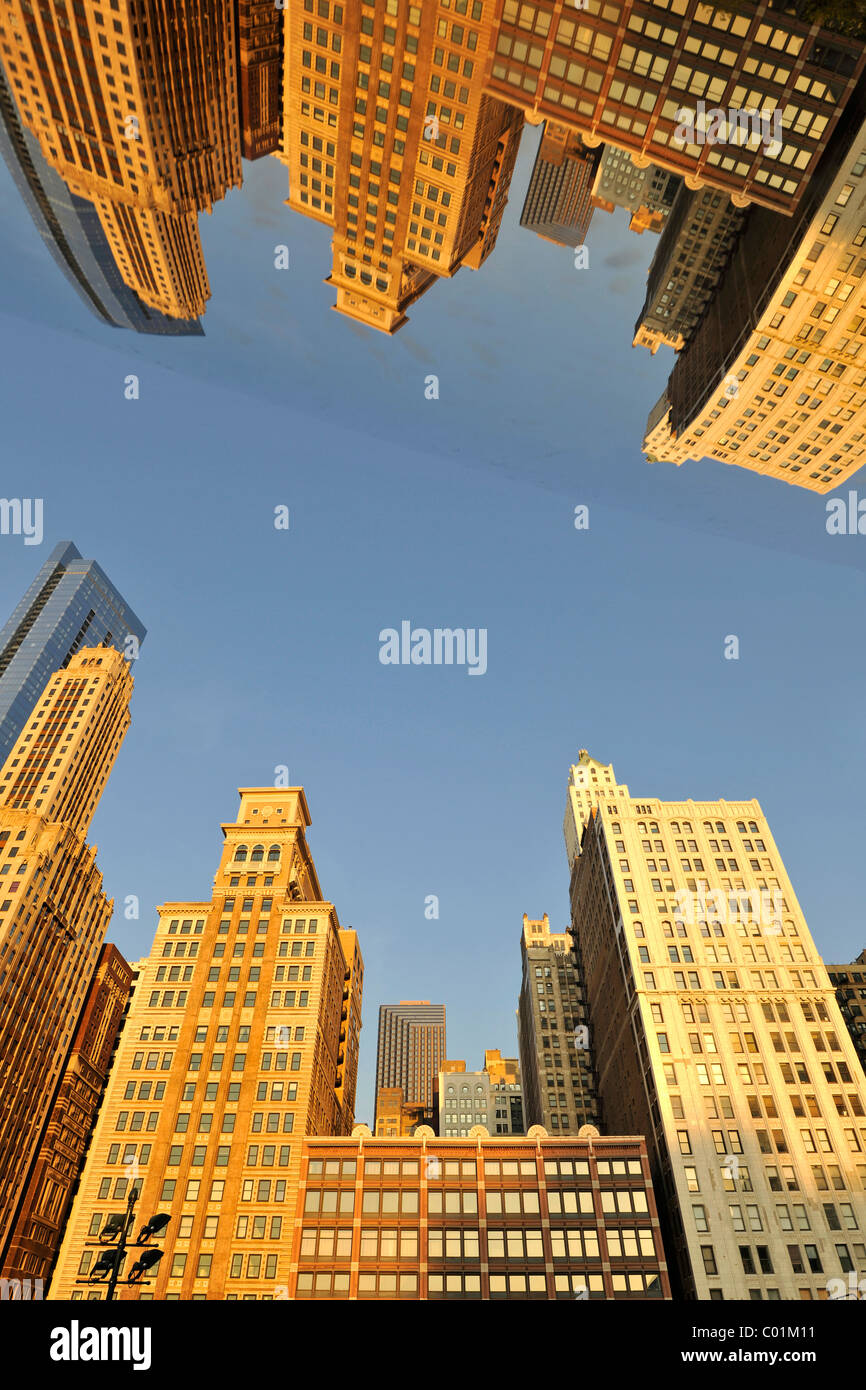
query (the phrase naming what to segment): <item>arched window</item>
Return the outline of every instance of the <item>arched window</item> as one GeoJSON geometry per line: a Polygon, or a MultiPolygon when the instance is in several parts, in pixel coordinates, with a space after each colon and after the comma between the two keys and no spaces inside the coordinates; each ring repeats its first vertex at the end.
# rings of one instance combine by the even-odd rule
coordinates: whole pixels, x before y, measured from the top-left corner
{"type": "Polygon", "coordinates": [[[278,845],[271,845],[268,851],[268,861],[272,862],[274,861],[278,861],[280,857],[280,849],[278,845]]]}
{"type": "Polygon", "coordinates": [[[248,854],[247,845],[240,845],[236,847],[235,854],[235,860],[240,861],[246,861],[248,854]]]}
{"type": "Polygon", "coordinates": [[[264,857],[264,849],[262,845],[255,845],[252,850],[251,857],[250,855],[251,862],[261,862],[264,857]]]}

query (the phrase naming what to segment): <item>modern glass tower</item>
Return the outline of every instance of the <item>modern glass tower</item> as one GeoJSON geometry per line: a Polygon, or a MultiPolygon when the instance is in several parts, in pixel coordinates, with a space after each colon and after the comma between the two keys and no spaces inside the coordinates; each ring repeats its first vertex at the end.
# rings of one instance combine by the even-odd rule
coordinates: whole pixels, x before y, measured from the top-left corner
{"type": "Polygon", "coordinates": [[[0,633],[0,764],[4,762],[52,673],[64,667],[80,647],[114,646],[122,652],[130,635],[141,645],[147,630],[96,562],[84,559],[71,541],[57,544],[0,633]]]}

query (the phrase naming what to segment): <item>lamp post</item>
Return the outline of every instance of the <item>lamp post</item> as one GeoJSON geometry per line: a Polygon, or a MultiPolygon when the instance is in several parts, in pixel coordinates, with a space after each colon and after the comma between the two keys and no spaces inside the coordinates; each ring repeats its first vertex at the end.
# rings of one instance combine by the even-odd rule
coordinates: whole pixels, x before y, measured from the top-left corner
{"type": "MultiPolygon", "coordinates": [[[[134,1182],[128,1196],[126,1213],[110,1216],[100,1233],[99,1240],[85,1242],[89,1246],[98,1245],[103,1247],[103,1252],[86,1279],[78,1279],[75,1283],[92,1285],[108,1275],[106,1301],[114,1300],[118,1282],[126,1286],[151,1281],[144,1278],[146,1270],[156,1267],[164,1252],[154,1246],[144,1250],[131,1268],[126,1279],[120,1280],[121,1269],[127,1254],[127,1245],[135,1217],[135,1205],[140,1191],[134,1182]],[[105,1250],[106,1243],[111,1247],[105,1250]]],[[[170,1217],[158,1213],[142,1226],[135,1245],[144,1247],[153,1235],[160,1235],[168,1226],[170,1217]]]]}

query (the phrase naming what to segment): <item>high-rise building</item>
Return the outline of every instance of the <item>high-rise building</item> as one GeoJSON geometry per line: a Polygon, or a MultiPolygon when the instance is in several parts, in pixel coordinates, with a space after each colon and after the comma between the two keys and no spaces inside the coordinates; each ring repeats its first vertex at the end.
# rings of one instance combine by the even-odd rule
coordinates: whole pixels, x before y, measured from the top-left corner
{"type": "Polygon", "coordinates": [[[648,272],[646,300],[636,325],[633,345],[646,347],[654,354],[663,343],[679,351],[689,341],[725,269],[747,214],[735,207],[727,196],[713,189],[694,192],[681,185],[675,199],[648,272]]]}
{"type": "Polygon", "coordinates": [[[846,965],[827,965],[828,976],[836,991],[836,998],[862,1065],[866,1073],[866,950],[863,950],[853,963],[846,965]]]}
{"type": "Polygon", "coordinates": [[[433,1005],[427,1000],[416,1001],[402,1001],[396,1005],[381,1005],[379,1011],[376,1070],[377,1093],[383,1088],[401,1087],[407,1104],[423,1103],[428,1119],[433,1118],[433,1082],[446,1058],[445,1005],[433,1005]]]}
{"type": "Polygon", "coordinates": [[[115,649],[85,647],[49,680],[36,707],[0,771],[0,1002],[0,1263],[4,1263],[7,1243],[69,1054],[85,999],[93,979],[113,905],[104,894],[95,855],[86,838],[93,815],[130,722],[129,705],[133,682],[128,664],[115,649]]]}
{"type": "Polygon", "coordinates": [[[68,1058],[49,1110],[42,1135],[0,1262],[0,1277],[32,1285],[39,1280],[46,1286],[57,1255],[75,1184],[79,1179],[119,1033],[133,986],[134,971],[113,945],[104,945],[81,1013],[68,1058]]]}
{"type": "Polygon", "coordinates": [[[577,133],[552,121],[546,121],[543,128],[519,224],[535,232],[544,239],[563,245],[575,247],[584,244],[593,213],[592,188],[599,157],[599,151],[587,149],[577,133]]]}
{"type": "Polygon", "coordinates": [[[630,212],[630,230],[640,234],[647,229],[659,233],[664,226],[677,193],[683,185],[681,177],[664,168],[651,164],[637,166],[628,151],[608,144],[603,149],[598,160],[592,191],[592,206],[612,213],[617,206],[630,212]]]}
{"type": "Polygon", "coordinates": [[[599,1112],[594,1065],[581,970],[572,955],[567,931],[551,932],[547,913],[540,919],[531,919],[524,913],[521,941],[522,978],[518,1010],[518,1042],[523,1093],[523,1118],[526,1128],[539,1123],[551,1132],[576,1134],[585,1123],[598,1124],[599,1112]]]}
{"type": "Polygon", "coordinates": [[[241,181],[240,129],[234,0],[176,0],[169,14],[157,0],[118,4],[107,11],[96,5],[69,8],[57,0],[1,0],[0,5],[0,54],[23,124],[38,141],[44,157],[73,193],[93,203],[123,280],[148,305],[169,316],[190,320],[203,312],[210,292],[196,217],[241,181]]]}
{"type": "Polygon", "coordinates": [[[684,177],[688,188],[715,187],[728,194],[739,207],[752,202],[785,212],[793,210],[815,172],[836,123],[866,66],[863,42],[833,34],[772,5],[771,0],[739,0],[736,6],[717,0],[587,0],[578,9],[568,0],[496,0],[496,42],[487,49],[486,90],[523,110],[529,120],[551,119],[576,129],[591,148],[604,143],[629,151],[642,166],[649,162],[684,177]],[[755,112],[756,120],[740,125],[739,113],[755,112]],[[766,126],[758,124],[757,112],[765,113],[766,126]]]}
{"type": "Polygon", "coordinates": [[[241,150],[243,157],[253,160],[278,150],[281,139],[281,112],[282,48],[285,13],[273,0],[238,0],[237,11],[240,86],[241,150]]]}
{"type": "Polygon", "coordinates": [[[787,219],[753,208],[729,262],[697,327],[678,357],[665,392],[650,415],[643,447],[649,460],[681,464],[689,459],[709,458],[737,465],[823,494],[840,486],[863,464],[866,435],[866,345],[861,301],[866,287],[866,218],[862,206],[866,188],[866,84],[861,83],[795,216],[787,219]]]}
{"type": "Polygon", "coordinates": [[[133,656],[147,631],[96,561],[83,559],[72,542],[62,542],[54,548],[0,633],[0,761],[4,761],[31,713],[50,675],[66,665],[81,647],[112,646],[133,656]],[[126,646],[129,637],[135,638],[135,651],[126,646]]]}
{"type": "Polygon", "coordinates": [[[401,1087],[383,1087],[377,1092],[375,1108],[375,1134],[381,1137],[408,1137],[412,1135],[419,1124],[425,1123],[428,1116],[427,1108],[422,1101],[407,1103],[401,1087]]]}
{"type": "Polygon", "coordinates": [[[313,13],[311,0],[290,0],[286,13],[282,159],[289,167],[289,207],[333,227],[331,284],[336,288],[336,310],[390,335],[406,323],[406,309],[438,279],[454,275],[463,264],[477,270],[493,249],[503,214],[523,123],[522,113],[485,92],[479,77],[487,48],[493,43],[493,0],[472,0],[471,13],[457,14],[446,0],[416,5],[343,5],[324,0],[313,13]]]}
{"type": "Polygon", "coordinates": [[[578,1138],[550,1137],[540,1126],[525,1138],[490,1137],[481,1126],[468,1139],[436,1138],[427,1126],[406,1139],[373,1138],[367,1126],[358,1126],[349,1139],[304,1139],[288,1298],[304,1300],[605,1299],[638,1300],[671,1297],[644,1138],[600,1137],[594,1128],[578,1138]]]}
{"type": "Polygon", "coordinates": [[[286,1287],[303,1135],[348,1135],[354,1122],[363,966],[356,933],[340,927],[334,906],[323,898],[305,833],[310,819],[303,788],[242,787],[238,819],[222,826],[224,840],[211,900],[168,903],[160,908],[154,945],[137,984],[50,1289],[51,1299],[101,1297],[101,1287],[78,1284],[90,1271],[89,1232],[125,1209],[132,1183],[139,1193],[139,1211],[170,1215],[155,1284],[120,1288],[121,1298],[229,1300],[282,1297],[286,1287]]]}
{"type": "Polygon", "coordinates": [[[23,125],[4,74],[0,66],[0,152],[48,252],[79,297],[103,323],[141,333],[176,336],[202,336],[204,331],[197,319],[171,318],[148,306],[122,279],[93,203],[70,192],[56,171],[47,163],[37,140],[23,125]]]}
{"type": "Polygon", "coordinates": [[[788,1300],[826,1298],[828,1280],[862,1268],[866,1259],[866,1083],[827,975],[758,801],[662,801],[653,797],[632,798],[611,770],[582,752],[570,775],[566,819],[574,937],[580,948],[603,1114],[612,1131],[646,1134],[669,1262],[681,1295],[699,1299],[788,1300]]]}

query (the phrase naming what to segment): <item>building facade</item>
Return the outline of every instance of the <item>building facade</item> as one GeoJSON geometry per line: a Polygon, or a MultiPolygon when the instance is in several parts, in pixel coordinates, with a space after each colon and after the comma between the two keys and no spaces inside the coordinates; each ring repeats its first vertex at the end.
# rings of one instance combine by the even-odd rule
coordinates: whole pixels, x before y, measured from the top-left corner
{"type": "Polygon", "coordinates": [[[379,1010],[376,1073],[377,1094],[383,1088],[401,1087],[407,1104],[423,1103],[428,1121],[433,1117],[433,1082],[446,1058],[445,1006],[432,1004],[426,1000],[416,1001],[402,1001],[396,1005],[381,1005],[379,1010]]]}
{"type": "Polygon", "coordinates": [[[572,930],[581,952],[605,1123],[646,1135],[674,1284],[683,1296],[701,1299],[787,1300],[827,1298],[829,1282],[866,1264],[866,1085],[831,985],[758,801],[665,801],[631,797],[608,768],[582,752],[570,778],[566,817],[571,876],[572,930]]]}
{"type": "Polygon", "coordinates": [[[288,1295],[298,1300],[361,1299],[439,1300],[472,1299],[666,1299],[671,1295],[643,1138],[550,1137],[541,1128],[525,1138],[493,1138],[480,1129],[468,1139],[436,1139],[429,1130],[404,1140],[374,1139],[366,1126],[359,1126],[350,1139],[304,1141],[298,1211],[288,1295]]]}
{"type": "Polygon", "coordinates": [[[271,0],[238,0],[237,9],[241,130],[241,151],[244,158],[254,160],[278,150],[282,136],[282,91],[283,39],[285,11],[271,0]]]}
{"type": "Polygon", "coordinates": [[[160,908],[154,945],[136,988],[50,1289],[51,1299],[103,1298],[104,1286],[86,1284],[95,1253],[86,1243],[110,1216],[124,1212],[131,1184],[139,1191],[139,1210],[171,1216],[163,1241],[164,1255],[152,1284],[118,1289],[121,1299],[269,1299],[285,1297],[303,1135],[346,1135],[353,1128],[364,965],[355,932],[340,927],[334,907],[323,898],[304,832],[311,821],[303,788],[241,788],[238,818],[222,827],[224,841],[211,901],[169,903],[160,908]]]}
{"type": "Polygon", "coordinates": [[[518,1041],[523,1092],[523,1121],[527,1128],[538,1123],[554,1134],[576,1134],[583,1125],[599,1123],[599,1111],[594,1063],[581,969],[573,957],[568,934],[551,932],[547,913],[540,919],[530,919],[524,913],[521,943],[522,979],[518,1010],[518,1041]]]}
{"type": "Polygon", "coordinates": [[[523,1133],[522,1095],[519,1066],[517,1059],[503,1059],[499,1050],[485,1050],[484,1070],[468,1072],[464,1060],[447,1060],[434,1082],[435,1131],[441,1138],[466,1137],[474,1126],[481,1125],[495,1135],[523,1133]]]}
{"type": "Polygon", "coordinates": [[[72,193],[93,203],[124,282],[148,305],[171,318],[192,319],[203,313],[210,293],[196,217],[241,182],[240,128],[234,0],[177,0],[169,16],[158,0],[67,8],[60,0],[2,0],[0,7],[0,56],[23,124],[38,141],[44,157],[72,193]]]}
{"type": "Polygon", "coordinates": [[[641,166],[651,163],[684,177],[688,188],[713,187],[727,193],[739,207],[752,202],[787,213],[793,211],[815,172],[836,123],[866,65],[863,43],[821,30],[761,0],[728,5],[700,0],[587,0],[578,9],[568,0],[496,0],[496,43],[487,63],[486,90],[520,108],[533,124],[547,118],[575,129],[589,147],[607,143],[629,152],[641,166]],[[739,112],[778,112],[782,120],[769,131],[740,127],[704,130],[701,117],[713,112],[734,116],[739,112]]]}
{"type": "Polygon", "coordinates": [[[784,219],[754,208],[701,319],[678,358],[665,392],[649,417],[643,448],[650,462],[707,458],[739,466],[823,494],[840,486],[863,464],[866,435],[866,319],[861,311],[866,279],[866,88],[861,84],[795,217],[784,219]]]}
{"type": "Polygon", "coordinates": [[[118,1036],[133,987],[134,971],[113,945],[103,945],[93,979],[85,998],[71,1050],[54,1097],[31,1171],[25,1184],[0,1267],[0,1277],[31,1285],[40,1280],[46,1288],[59,1248],[75,1185],[80,1177],[118,1036]]]}
{"type": "Polygon", "coordinates": [[[563,245],[576,247],[584,244],[593,212],[592,189],[600,152],[585,147],[577,133],[552,121],[546,121],[543,128],[519,224],[547,240],[563,245]]]}
{"type": "Polygon", "coordinates": [[[486,50],[492,45],[494,0],[474,0],[458,15],[445,0],[409,6],[394,0],[347,5],[309,0],[291,0],[286,10],[282,158],[289,170],[288,206],[334,228],[332,270],[327,282],[336,290],[336,310],[390,335],[405,324],[407,308],[440,278],[450,278],[463,264],[477,270],[493,249],[503,214],[523,123],[522,113],[484,91],[480,76],[486,50]]]}
{"type": "Polygon", "coordinates": [[[27,721],[52,673],[66,666],[81,646],[111,646],[135,656],[147,632],[128,604],[95,561],[83,559],[72,542],[62,542],[55,547],[0,632],[0,760],[5,760],[27,721]],[[132,650],[127,642],[133,637],[132,650]]]}
{"type": "Polygon", "coordinates": [[[836,991],[836,998],[862,1065],[866,1073],[866,949],[852,963],[848,965],[827,965],[828,976],[836,991]]]}
{"type": "Polygon", "coordinates": [[[98,962],[114,903],[105,896],[94,850],[86,841],[90,823],[130,722],[129,705],[133,682],[127,662],[115,649],[85,647],[47,682],[42,697],[0,771],[0,1013],[0,1267],[6,1264],[9,1241],[98,962]]]}
{"type": "Polygon", "coordinates": [[[411,1137],[418,1125],[425,1123],[428,1116],[428,1109],[423,1102],[407,1103],[401,1087],[382,1088],[377,1093],[375,1109],[376,1137],[411,1137]]]}
{"type": "Polygon", "coordinates": [[[500,1050],[485,1050],[484,1070],[490,1077],[494,1123],[491,1133],[520,1135],[524,1133],[522,1086],[519,1062],[517,1058],[502,1058],[500,1050]]]}
{"type": "Polygon", "coordinates": [[[608,144],[601,150],[592,190],[593,206],[611,212],[618,206],[630,212],[630,230],[640,234],[647,229],[659,233],[665,225],[677,192],[683,186],[681,177],[655,165],[637,166],[628,151],[608,144]]]}

